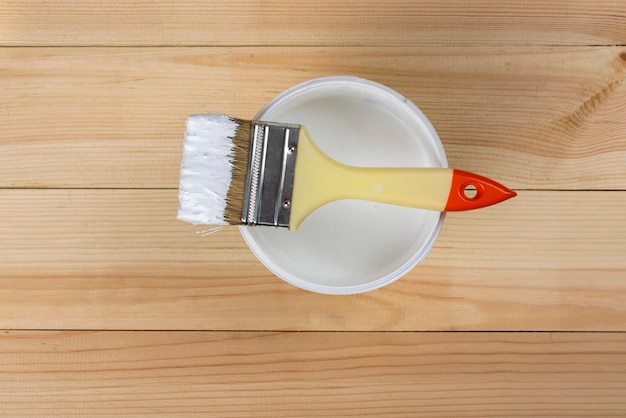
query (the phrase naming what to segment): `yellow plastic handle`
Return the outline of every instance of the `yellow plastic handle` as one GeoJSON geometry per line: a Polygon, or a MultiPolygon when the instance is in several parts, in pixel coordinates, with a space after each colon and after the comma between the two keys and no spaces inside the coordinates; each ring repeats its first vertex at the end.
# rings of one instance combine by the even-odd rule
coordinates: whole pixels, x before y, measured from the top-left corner
{"type": "Polygon", "coordinates": [[[308,215],[321,206],[330,202],[343,199],[358,199],[435,210],[443,210],[448,198],[453,170],[446,168],[365,168],[349,166],[338,162],[321,151],[315,144],[304,127],[301,127],[295,168],[290,220],[290,229],[295,230],[308,215]]]}

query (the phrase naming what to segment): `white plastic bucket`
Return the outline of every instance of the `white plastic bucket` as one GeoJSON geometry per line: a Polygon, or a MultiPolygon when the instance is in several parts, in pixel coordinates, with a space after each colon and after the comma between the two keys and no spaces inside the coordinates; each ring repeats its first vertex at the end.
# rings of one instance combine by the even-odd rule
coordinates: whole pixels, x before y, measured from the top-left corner
{"type": "MultiPolygon", "coordinates": [[[[379,288],[395,281],[407,273],[428,255],[441,228],[445,214],[441,212],[394,206],[354,200],[342,200],[325,205],[308,216],[297,231],[268,227],[240,227],[241,234],[252,251],[263,264],[278,277],[300,288],[319,293],[341,295],[361,293],[379,288]]],[[[278,95],[259,111],[255,118],[260,120],[295,123],[306,125],[313,139],[328,155],[345,164],[361,166],[447,167],[447,160],[440,139],[425,115],[410,101],[393,90],[372,81],[353,77],[336,76],[315,79],[295,86],[278,95]]]]}

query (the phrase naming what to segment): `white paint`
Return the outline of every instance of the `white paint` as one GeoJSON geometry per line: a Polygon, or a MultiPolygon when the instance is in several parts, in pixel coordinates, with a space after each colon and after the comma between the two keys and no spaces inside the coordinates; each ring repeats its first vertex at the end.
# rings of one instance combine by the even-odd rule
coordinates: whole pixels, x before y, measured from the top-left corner
{"type": "Polygon", "coordinates": [[[216,114],[200,114],[189,116],[187,120],[180,177],[178,219],[195,224],[222,225],[226,224],[224,217],[226,205],[226,198],[232,179],[233,140],[238,124],[226,115],[216,114]]]}
{"type": "MultiPolygon", "coordinates": [[[[277,276],[296,286],[316,292],[330,294],[355,294],[379,288],[400,278],[428,255],[441,228],[444,217],[444,213],[354,200],[342,200],[325,205],[308,216],[296,232],[277,228],[254,227],[239,227],[242,235],[253,252],[277,276]]],[[[360,166],[396,166],[447,167],[444,150],[438,136],[426,117],[414,104],[394,91],[371,81],[350,77],[328,77],[310,81],[296,86],[277,96],[256,115],[256,119],[305,124],[314,140],[324,152],[343,163],[360,166]]]]}

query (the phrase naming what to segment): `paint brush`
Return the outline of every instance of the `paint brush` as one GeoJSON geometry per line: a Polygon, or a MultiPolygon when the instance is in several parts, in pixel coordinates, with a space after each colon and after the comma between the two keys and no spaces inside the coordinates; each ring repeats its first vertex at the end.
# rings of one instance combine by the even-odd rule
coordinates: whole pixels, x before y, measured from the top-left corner
{"type": "Polygon", "coordinates": [[[370,168],[345,165],[326,155],[315,143],[304,125],[244,120],[221,114],[191,115],[187,120],[180,179],[178,219],[195,224],[220,225],[261,225],[297,229],[307,216],[322,205],[340,199],[357,199],[438,211],[461,211],[475,209],[495,204],[516,196],[515,192],[492,180],[479,175],[451,168],[370,168]]]}

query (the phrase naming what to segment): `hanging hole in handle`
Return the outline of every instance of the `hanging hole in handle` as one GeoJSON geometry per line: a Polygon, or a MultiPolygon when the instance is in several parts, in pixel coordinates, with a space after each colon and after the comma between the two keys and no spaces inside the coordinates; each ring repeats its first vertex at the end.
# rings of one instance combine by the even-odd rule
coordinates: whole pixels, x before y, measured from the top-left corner
{"type": "Polygon", "coordinates": [[[462,195],[465,199],[470,200],[474,200],[479,198],[480,197],[479,188],[474,184],[468,183],[470,184],[465,184],[462,189],[462,195]]]}

